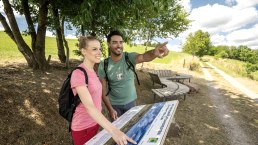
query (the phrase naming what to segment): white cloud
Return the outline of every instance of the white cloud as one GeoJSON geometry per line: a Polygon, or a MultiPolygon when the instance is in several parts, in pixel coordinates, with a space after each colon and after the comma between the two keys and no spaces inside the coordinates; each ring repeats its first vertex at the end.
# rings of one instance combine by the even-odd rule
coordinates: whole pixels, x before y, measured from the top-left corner
{"type": "Polygon", "coordinates": [[[217,34],[213,35],[210,37],[211,41],[213,44],[213,45],[217,46],[218,45],[223,45],[224,44],[225,46],[226,42],[226,37],[223,35],[222,35],[217,34]]]}
{"type": "Polygon", "coordinates": [[[191,10],[191,5],[190,0],[182,0],[178,2],[183,6],[186,11],[186,12],[190,12],[191,10]]]}
{"type": "MultiPolygon", "coordinates": [[[[0,3],[0,13],[3,14],[4,13],[3,10],[3,4],[1,0],[0,3]]],[[[0,31],[4,31],[4,29],[1,23],[0,24],[0,31]]]]}
{"type": "Polygon", "coordinates": [[[0,31],[4,31],[4,29],[1,23],[0,25],[0,31]]]}
{"type": "Polygon", "coordinates": [[[52,32],[48,31],[46,31],[46,36],[51,37],[55,37],[52,32]]]}
{"type": "Polygon", "coordinates": [[[240,45],[246,45],[253,48],[258,48],[258,24],[256,24],[256,25],[248,29],[242,29],[234,31],[230,33],[226,36],[228,42],[233,44],[240,45]]]}
{"type": "Polygon", "coordinates": [[[168,43],[167,45],[166,45],[169,50],[178,52],[182,51],[181,45],[172,45],[168,43]]]}
{"type": "Polygon", "coordinates": [[[232,11],[229,7],[221,5],[216,4],[214,5],[208,5],[194,9],[192,11],[189,18],[192,20],[194,20],[194,23],[196,23],[200,26],[206,28],[212,28],[217,27],[221,25],[225,24],[229,22],[232,16],[232,11]]]}
{"type": "Polygon", "coordinates": [[[75,35],[69,34],[65,36],[65,38],[70,39],[78,39],[75,35]]]}
{"type": "MultiPolygon", "coordinates": [[[[6,16],[4,12],[4,7],[2,1],[0,1],[0,13],[1,13],[5,16],[6,16]]],[[[24,19],[24,15],[20,15],[17,11],[13,10],[13,12],[16,18],[19,17],[23,17],[24,19]]]]}
{"type": "Polygon", "coordinates": [[[192,20],[194,20],[193,24],[196,28],[196,24],[199,28],[199,29],[206,30],[210,33],[227,32],[241,28],[246,26],[249,24],[257,22],[258,18],[258,13],[256,9],[252,7],[239,10],[225,6],[216,4],[212,5],[208,5],[194,9],[192,11],[189,18],[192,20]]]}
{"type": "Polygon", "coordinates": [[[248,8],[247,8],[239,10],[233,9],[233,13],[232,18],[230,22],[226,24],[226,28],[225,32],[234,30],[245,27],[246,26],[249,24],[254,24],[252,23],[258,22],[257,19],[258,21],[258,13],[256,9],[252,7],[248,8]]]}
{"type": "Polygon", "coordinates": [[[250,7],[254,7],[258,5],[258,0],[236,0],[237,5],[233,7],[236,9],[242,9],[250,7]]]}
{"type": "Polygon", "coordinates": [[[0,1],[0,12],[3,12],[3,3],[4,2],[0,1]]]}
{"type": "Polygon", "coordinates": [[[233,6],[234,5],[236,1],[234,0],[225,0],[225,3],[229,6],[233,6]]]}
{"type": "Polygon", "coordinates": [[[254,6],[258,5],[258,0],[226,0],[225,2],[233,7],[216,4],[212,5],[207,5],[196,8],[192,10],[190,14],[189,19],[193,20],[189,29],[185,32],[181,33],[177,39],[180,39],[183,45],[186,37],[192,32],[193,33],[198,30],[203,30],[201,31],[209,32],[211,36],[211,40],[214,45],[246,45],[253,49],[258,47],[256,43],[258,38],[257,32],[258,34],[257,24],[258,26],[258,10],[254,6]],[[257,26],[252,26],[255,25],[257,26]]]}

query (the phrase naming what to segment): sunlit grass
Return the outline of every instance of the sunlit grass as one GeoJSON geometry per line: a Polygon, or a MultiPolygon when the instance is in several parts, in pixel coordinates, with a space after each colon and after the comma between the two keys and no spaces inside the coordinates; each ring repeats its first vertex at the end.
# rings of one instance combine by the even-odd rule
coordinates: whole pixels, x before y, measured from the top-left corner
{"type": "MultiPolygon", "coordinates": [[[[231,75],[231,76],[238,77],[247,77],[251,78],[250,75],[247,74],[245,66],[246,66],[246,63],[238,60],[228,59],[216,59],[210,56],[205,56],[204,59],[207,60],[215,66],[225,72],[231,75]]],[[[253,81],[254,80],[258,80],[258,71],[251,73],[253,81]]]]}
{"type": "MultiPolygon", "coordinates": [[[[0,30],[0,51],[1,61],[21,60],[25,60],[24,56],[23,56],[14,42],[6,33],[2,31],[2,33],[0,30]]],[[[54,37],[46,37],[45,50],[45,54],[47,58],[50,54],[52,59],[58,59],[57,51],[57,47],[56,40],[54,37]]],[[[78,42],[76,39],[67,39],[70,49],[70,58],[80,58],[71,51],[78,49],[75,44],[78,42]]],[[[32,37],[23,35],[23,38],[30,48],[31,46],[30,41],[31,43],[31,38],[32,37]]]]}
{"type": "Polygon", "coordinates": [[[214,58],[209,56],[205,56],[204,59],[208,59],[210,63],[211,63],[218,68],[231,75],[235,77],[245,76],[246,77],[247,75],[247,71],[246,73],[245,67],[246,63],[241,61],[230,59],[214,59],[214,58]]]}
{"type": "MultiPolygon", "coordinates": [[[[24,56],[21,53],[18,49],[16,45],[4,31],[0,32],[0,56],[1,56],[0,60],[2,61],[6,61],[25,60],[24,56]]],[[[51,55],[51,59],[56,60],[58,60],[57,47],[56,41],[55,37],[46,37],[45,50],[46,59],[49,55],[51,55]]],[[[190,56],[190,55],[183,53],[178,52],[170,51],[168,56],[165,57],[161,59],[157,58],[152,62],[158,63],[169,64],[173,61],[174,62],[190,56]]],[[[70,51],[70,58],[73,59],[80,59],[80,57],[76,55],[73,51],[78,49],[75,43],[79,43],[77,39],[67,39],[69,45],[70,51]]],[[[144,53],[145,51],[145,46],[140,45],[132,46],[125,44],[124,49],[124,51],[131,52],[144,53]]],[[[23,38],[30,48],[31,47],[30,42],[31,42],[31,38],[32,37],[23,35],[23,38]]],[[[147,50],[155,49],[154,48],[154,47],[148,47],[147,50]]],[[[104,47],[107,47],[106,43],[104,47]]]]}

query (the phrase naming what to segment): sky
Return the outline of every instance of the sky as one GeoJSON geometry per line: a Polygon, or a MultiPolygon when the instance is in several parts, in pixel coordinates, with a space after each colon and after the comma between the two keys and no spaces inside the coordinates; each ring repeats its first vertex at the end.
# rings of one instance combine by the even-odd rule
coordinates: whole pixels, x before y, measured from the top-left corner
{"type": "MultiPolygon", "coordinates": [[[[169,42],[167,46],[170,50],[177,51],[182,51],[182,44],[184,44],[187,36],[191,33],[201,30],[210,34],[211,41],[213,45],[225,45],[234,46],[245,45],[252,49],[258,49],[258,0],[181,0],[181,3],[189,14],[189,18],[191,21],[189,29],[181,33],[177,38],[171,37],[167,39],[161,39],[157,38],[156,40],[162,42],[167,41],[169,42]]],[[[20,30],[24,31],[27,27],[24,16],[20,16],[19,14],[15,13],[20,30]]],[[[75,31],[70,31],[66,30],[66,34],[67,38],[75,38],[75,31]]],[[[4,15],[2,3],[0,0],[0,12],[4,15]]],[[[2,26],[0,23],[0,31],[4,31],[2,26]]],[[[48,36],[52,35],[51,32],[47,32],[48,36]]]]}

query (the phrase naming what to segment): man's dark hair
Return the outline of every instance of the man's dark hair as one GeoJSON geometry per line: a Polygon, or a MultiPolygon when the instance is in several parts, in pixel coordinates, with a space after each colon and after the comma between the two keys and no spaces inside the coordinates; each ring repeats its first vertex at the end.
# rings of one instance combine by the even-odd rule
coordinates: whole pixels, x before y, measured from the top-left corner
{"type": "Polygon", "coordinates": [[[111,39],[112,36],[117,35],[122,37],[123,39],[123,36],[121,32],[117,30],[113,31],[112,31],[108,34],[107,38],[107,42],[110,43],[111,39]]]}

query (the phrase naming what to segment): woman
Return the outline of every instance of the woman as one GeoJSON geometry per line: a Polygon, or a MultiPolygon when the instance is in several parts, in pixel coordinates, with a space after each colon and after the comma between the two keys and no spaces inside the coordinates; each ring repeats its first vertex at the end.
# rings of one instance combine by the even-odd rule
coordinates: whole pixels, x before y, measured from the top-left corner
{"type": "Polygon", "coordinates": [[[80,98],[81,102],[76,108],[72,121],[71,128],[72,137],[75,145],[81,145],[85,143],[98,133],[99,125],[100,125],[111,134],[113,139],[118,145],[122,145],[127,144],[128,141],[135,144],[137,143],[127,136],[117,128],[108,121],[101,112],[102,106],[101,107],[102,95],[102,87],[100,81],[93,68],[95,63],[99,63],[101,56],[101,46],[99,40],[96,38],[91,36],[85,37],[81,36],[79,40],[79,46],[82,56],[83,54],[84,59],[83,63],[79,65],[81,67],[85,69],[87,73],[88,77],[88,86],[86,86],[85,77],[82,71],[78,70],[73,71],[71,78],[71,85],[74,94],[78,94],[80,98]]]}

